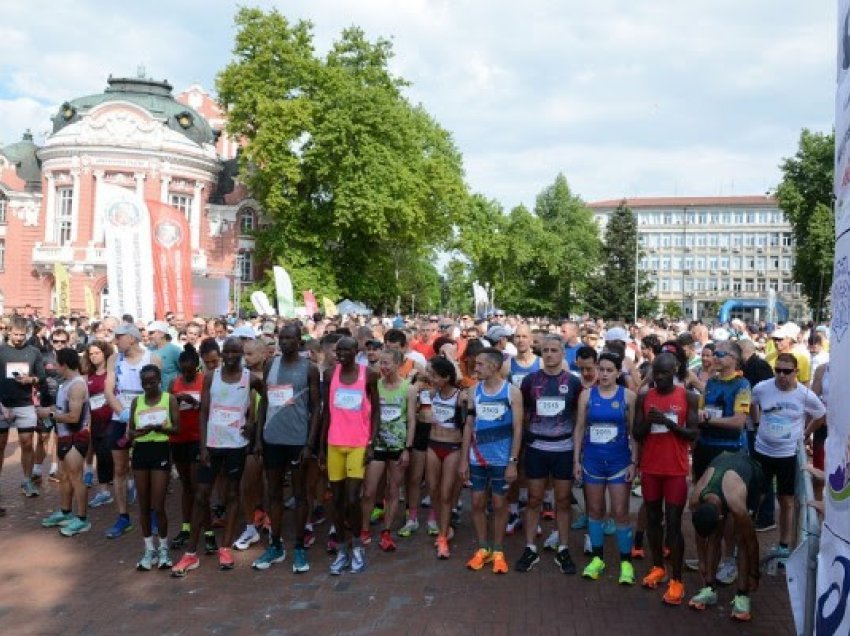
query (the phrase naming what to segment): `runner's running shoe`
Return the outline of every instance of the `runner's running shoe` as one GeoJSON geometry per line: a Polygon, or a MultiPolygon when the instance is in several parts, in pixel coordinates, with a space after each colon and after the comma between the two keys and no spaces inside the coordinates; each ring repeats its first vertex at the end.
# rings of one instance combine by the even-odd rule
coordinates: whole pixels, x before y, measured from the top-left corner
{"type": "Polygon", "coordinates": [[[180,549],[184,547],[188,541],[190,535],[189,531],[181,530],[171,541],[170,545],[171,549],[180,549]]]}
{"type": "Polygon", "coordinates": [[[571,523],[570,528],[574,530],[579,530],[587,528],[588,519],[587,514],[583,513],[571,523]]]}
{"type": "Polygon", "coordinates": [[[514,535],[522,526],[522,520],[520,516],[515,513],[511,513],[508,519],[505,532],[509,536],[514,535]]]}
{"type": "Polygon", "coordinates": [[[94,487],[93,486],[94,481],[94,477],[93,473],[89,472],[85,472],[84,475],[84,485],[88,488],[94,487]]]}
{"type": "Polygon", "coordinates": [[[326,547],[326,551],[330,554],[338,554],[339,548],[338,536],[337,536],[336,532],[330,532],[328,536],[326,547]]]}
{"type": "Polygon", "coordinates": [[[92,526],[89,520],[83,520],[75,516],[72,520],[60,528],[59,532],[64,536],[70,537],[90,530],[92,526]]]}
{"type": "Polygon", "coordinates": [[[242,551],[249,549],[252,544],[259,542],[260,536],[256,528],[252,525],[248,525],[237,540],[233,544],[234,549],[242,551]]]}
{"type": "Polygon", "coordinates": [[[582,576],[592,580],[597,580],[605,570],[605,564],[603,560],[597,556],[594,556],[593,558],[583,571],[582,576]]]}
{"type": "Polygon", "coordinates": [[[751,621],[751,613],[750,608],[751,608],[749,596],[739,595],[735,596],[732,602],[732,607],[731,616],[734,620],[741,621],[751,621]]]}
{"type": "Polygon", "coordinates": [[[60,510],[58,510],[41,520],[42,527],[47,528],[60,527],[65,525],[77,517],[68,512],[66,513],[60,510]]]}
{"type": "Polygon", "coordinates": [[[354,547],[352,553],[350,568],[351,572],[358,573],[366,569],[367,565],[365,550],[363,547],[354,547]]]}
{"type": "Polygon", "coordinates": [[[450,552],[447,538],[442,536],[438,536],[436,543],[436,548],[437,558],[441,560],[447,560],[450,556],[450,552]]]}
{"type": "Polygon", "coordinates": [[[112,527],[106,532],[106,537],[112,539],[118,538],[124,534],[130,532],[133,528],[129,518],[125,517],[119,515],[112,527]]]}
{"type": "Polygon", "coordinates": [[[95,508],[113,503],[114,499],[110,491],[106,490],[100,490],[89,500],[88,505],[91,508],[95,508]]]}
{"type": "Polygon", "coordinates": [[[505,574],[509,572],[509,567],[504,554],[502,551],[494,551],[492,554],[492,569],[494,574],[505,574]]]}
{"type": "Polygon", "coordinates": [[[279,563],[284,561],[286,557],[286,552],[282,545],[278,546],[270,545],[266,549],[261,556],[256,559],[252,564],[252,567],[257,570],[265,570],[269,568],[274,564],[279,563]]]}
{"type": "Polygon", "coordinates": [[[708,606],[717,604],[717,594],[710,586],[705,586],[695,595],[689,600],[689,606],[698,610],[703,610],[708,606]]]}
{"type": "Polygon", "coordinates": [[[575,575],[577,572],[577,568],[571,557],[568,549],[562,549],[557,552],[554,560],[562,572],[567,575],[575,575]]]}
{"type": "Polygon", "coordinates": [[[351,560],[348,555],[345,548],[338,550],[336,558],[330,566],[330,574],[337,576],[342,574],[344,570],[349,568],[351,564],[351,560]]]}
{"type": "Polygon", "coordinates": [[[538,553],[530,547],[526,546],[526,547],[515,565],[515,570],[518,572],[528,572],[540,561],[540,557],[538,553]]]}
{"type": "Polygon", "coordinates": [[[543,544],[543,548],[546,550],[556,551],[560,543],[560,539],[558,530],[552,530],[548,537],[546,539],[543,544]]]}
{"type": "Polygon", "coordinates": [[[635,585],[635,575],[632,563],[628,561],[621,561],[620,566],[620,570],[619,583],[622,585],[635,585]]]}
{"type": "Polygon", "coordinates": [[[606,536],[613,536],[616,532],[616,524],[612,518],[604,519],[603,526],[603,531],[606,536]]]}
{"type": "Polygon", "coordinates": [[[300,547],[296,547],[293,552],[293,562],[292,569],[294,573],[302,573],[310,570],[310,566],[307,557],[306,549],[300,547]]]}
{"type": "Polygon", "coordinates": [[[384,515],[384,509],[380,507],[376,506],[372,510],[370,516],[370,524],[375,525],[379,523],[383,519],[384,515]]]}
{"type": "Polygon", "coordinates": [[[439,533],[439,528],[436,519],[429,519],[427,522],[427,534],[430,536],[437,536],[439,533]]]}
{"type": "Polygon", "coordinates": [[[645,558],[645,552],[643,548],[639,548],[633,546],[631,552],[631,559],[641,560],[645,558]]]}
{"type": "Polygon", "coordinates": [[[414,520],[408,519],[404,525],[397,531],[397,535],[403,538],[408,538],[415,532],[419,529],[419,524],[418,520],[412,519],[414,520]]]}
{"type": "Polygon", "coordinates": [[[176,565],[172,567],[171,573],[172,577],[179,578],[185,577],[189,571],[199,568],[200,561],[196,554],[190,553],[185,553],[184,555],[176,565]]]}
{"type": "Polygon", "coordinates": [[[233,557],[229,548],[224,547],[220,547],[218,551],[219,567],[222,570],[230,570],[235,567],[235,563],[233,557]]]}
{"type": "Polygon", "coordinates": [[[652,589],[656,589],[658,585],[664,582],[667,577],[665,569],[657,566],[653,566],[650,571],[642,580],[642,585],[647,588],[652,589]]]}
{"type": "Polygon", "coordinates": [[[738,574],[736,560],[732,557],[724,557],[721,561],[717,570],[716,578],[718,582],[724,585],[729,585],[735,582],[738,574]]]}
{"type": "Polygon", "coordinates": [[[668,586],[666,591],[662,598],[663,602],[670,605],[680,605],[683,600],[685,592],[684,582],[672,579],[668,582],[668,586]]]}
{"type": "Polygon", "coordinates": [[[25,497],[30,498],[38,497],[40,495],[40,491],[32,479],[26,479],[21,482],[21,487],[22,493],[25,497]]]}
{"type": "Polygon", "coordinates": [[[158,569],[170,569],[173,564],[169,554],[169,550],[167,545],[160,544],[157,557],[158,563],[158,569]]]}
{"type": "Polygon", "coordinates": [[[479,548],[475,553],[471,559],[467,562],[466,567],[473,570],[479,570],[486,564],[492,561],[492,552],[484,548],[479,548]]]}
{"type": "Polygon", "coordinates": [[[542,509],[542,517],[544,521],[555,521],[556,515],[553,505],[544,501],[542,509]]]}
{"type": "Polygon", "coordinates": [[[396,545],[392,538],[390,531],[388,529],[384,529],[381,533],[379,543],[381,549],[385,552],[391,552],[396,550],[396,545]]]}
{"type": "Polygon", "coordinates": [[[308,549],[314,545],[316,540],[315,534],[312,530],[306,529],[304,533],[303,542],[305,548],[308,549]]]}
{"type": "Polygon", "coordinates": [[[363,545],[370,545],[372,542],[372,538],[371,533],[367,530],[361,530],[359,537],[360,540],[363,545]]]}
{"type": "Polygon", "coordinates": [[[215,535],[213,532],[205,532],[204,537],[205,554],[210,555],[217,554],[219,549],[217,543],[215,535]]]}
{"type": "Polygon", "coordinates": [[[150,571],[157,562],[157,554],[155,550],[150,549],[146,549],[143,554],[142,558],[137,562],[137,570],[142,571],[150,571]]]}

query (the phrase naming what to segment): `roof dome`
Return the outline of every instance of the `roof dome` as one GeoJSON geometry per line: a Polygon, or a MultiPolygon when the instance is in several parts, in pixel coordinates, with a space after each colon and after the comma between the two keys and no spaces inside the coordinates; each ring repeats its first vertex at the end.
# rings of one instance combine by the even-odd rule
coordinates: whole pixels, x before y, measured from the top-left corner
{"type": "Polygon", "coordinates": [[[33,141],[33,134],[28,130],[23,134],[22,141],[0,148],[0,152],[10,163],[14,165],[18,176],[25,181],[27,190],[39,190],[41,186],[41,163],[36,154],[38,147],[33,141]]]}
{"type": "Polygon", "coordinates": [[[176,101],[172,94],[172,85],[165,81],[158,81],[146,78],[114,78],[110,76],[104,93],[77,98],[61,105],[58,112],[53,118],[53,133],[78,120],[84,113],[101,104],[111,102],[130,102],[146,110],[155,118],[160,120],[169,128],[185,136],[198,144],[214,144],[215,140],[214,133],[206,119],[192,108],[176,101]]]}

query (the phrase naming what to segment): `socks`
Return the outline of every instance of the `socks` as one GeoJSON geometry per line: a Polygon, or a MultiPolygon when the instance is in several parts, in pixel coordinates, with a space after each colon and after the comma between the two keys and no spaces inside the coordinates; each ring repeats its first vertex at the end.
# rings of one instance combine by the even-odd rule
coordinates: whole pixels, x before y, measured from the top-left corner
{"type": "Polygon", "coordinates": [[[58,465],[56,462],[52,462],[54,463],[51,463],[50,474],[54,474],[58,472],[58,465]]]}
{"type": "Polygon", "coordinates": [[[61,512],[65,515],[70,515],[71,511],[70,509],[61,509],[61,512]]]}
{"type": "Polygon", "coordinates": [[[558,553],[564,552],[569,550],[567,545],[561,544],[559,544],[558,549],[558,553]]]}
{"type": "Polygon", "coordinates": [[[149,536],[144,538],[145,549],[151,551],[155,550],[154,541],[154,540],[153,536],[149,536]]]}
{"type": "Polygon", "coordinates": [[[604,539],[603,520],[588,519],[588,533],[590,537],[592,545],[594,549],[603,545],[604,539]]]}
{"type": "Polygon", "coordinates": [[[34,477],[37,476],[41,476],[42,474],[42,465],[38,464],[37,464],[33,466],[32,474],[34,477]]]}
{"type": "Polygon", "coordinates": [[[119,514],[120,517],[126,520],[130,520],[128,519],[130,518],[128,513],[123,513],[119,514]]]}
{"type": "Polygon", "coordinates": [[[526,547],[536,553],[537,553],[537,547],[536,545],[532,543],[528,543],[526,547]]]}
{"type": "Polygon", "coordinates": [[[617,526],[616,530],[616,534],[618,549],[621,555],[625,554],[630,555],[632,547],[632,530],[631,526],[627,525],[625,526],[617,526]]]}
{"type": "Polygon", "coordinates": [[[554,489],[547,489],[544,494],[543,500],[545,504],[554,505],[554,489]]]}
{"type": "Polygon", "coordinates": [[[282,541],[281,537],[274,537],[272,540],[272,545],[275,547],[281,548],[282,546],[282,541]]]}
{"type": "Polygon", "coordinates": [[[519,511],[519,506],[518,502],[513,502],[509,504],[510,514],[513,515],[518,515],[519,511]]]}
{"type": "Polygon", "coordinates": [[[186,522],[183,522],[181,526],[181,531],[183,532],[187,532],[187,533],[191,531],[191,524],[186,522]]]}

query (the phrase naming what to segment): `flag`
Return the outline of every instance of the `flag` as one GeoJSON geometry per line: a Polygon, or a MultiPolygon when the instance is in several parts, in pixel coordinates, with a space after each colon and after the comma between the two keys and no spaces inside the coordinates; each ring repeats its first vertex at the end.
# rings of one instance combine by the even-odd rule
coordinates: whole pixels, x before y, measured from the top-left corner
{"type": "Polygon", "coordinates": [[[324,312],[327,317],[334,317],[338,315],[337,306],[328,298],[323,296],[323,304],[324,312]]]}
{"type": "Polygon", "coordinates": [[[154,317],[154,273],[151,242],[150,216],[144,200],[133,191],[98,180],[96,199],[98,203],[97,214],[105,229],[105,236],[107,259],[107,274],[110,308],[115,315],[130,314],[135,318],[150,322],[154,317]]]}
{"type": "Polygon", "coordinates": [[[279,266],[274,266],[273,271],[275,283],[278,308],[278,315],[289,318],[295,317],[293,289],[290,277],[284,268],[279,266]]]}
{"type": "Polygon", "coordinates": [[[63,264],[56,262],[54,265],[54,276],[56,299],[56,315],[61,316],[67,316],[71,314],[70,283],[70,279],[68,271],[63,264]]]}
{"type": "Polygon", "coordinates": [[[148,200],[147,205],[151,214],[152,251],[154,268],[155,310],[157,318],[164,318],[167,312],[173,312],[179,317],[187,319],[193,315],[191,267],[192,260],[189,224],[185,216],[177,208],[154,200],[148,200]]]}
{"type": "Polygon", "coordinates": [[[251,303],[258,315],[265,316],[273,316],[275,313],[265,292],[261,291],[254,291],[250,297],[251,303]]]}
{"type": "Polygon", "coordinates": [[[312,290],[308,290],[303,292],[304,302],[305,306],[305,310],[308,316],[312,316],[314,314],[318,312],[318,306],[316,301],[315,296],[312,290]]]}
{"type": "Polygon", "coordinates": [[[89,318],[93,317],[96,313],[96,304],[94,295],[93,291],[89,285],[85,285],[84,289],[85,299],[85,308],[86,314],[89,318]]]}

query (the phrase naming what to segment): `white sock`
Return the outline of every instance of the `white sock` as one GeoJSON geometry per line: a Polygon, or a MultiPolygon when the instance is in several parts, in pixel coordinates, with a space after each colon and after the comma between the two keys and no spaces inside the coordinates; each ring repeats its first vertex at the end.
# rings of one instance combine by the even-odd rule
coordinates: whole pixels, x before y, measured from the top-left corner
{"type": "Polygon", "coordinates": [[[533,551],[533,552],[537,553],[537,547],[535,544],[529,543],[527,544],[527,548],[533,551]]]}
{"type": "Polygon", "coordinates": [[[520,488],[518,497],[520,501],[527,502],[528,498],[528,489],[526,488],[520,488]]]}
{"type": "Polygon", "coordinates": [[[518,514],[519,512],[519,507],[518,502],[514,502],[509,504],[510,513],[513,514],[518,514]]]}
{"type": "Polygon", "coordinates": [[[41,464],[37,464],[33,466],[33,470],[32,472],[33,476],[38,476],[42,475],[42,466],[41,464]]]}
{"type": "Polygon", "coordinates": [[[313,532],[313,524],[311,523],[306,523],[305,526],[305,531],[309,532],[313,532]]]}
{"type": "Polygon", "coordinates": [[[554,505],[554,493],[553,489],[547,489],[544,494],[544,502],[551,505],[554,505]]]}
{"type": "Polygon", "coordinates": [[[58,464],[55,462],[54,462],[51,464],[50,473],[53,474],[57,472],[58,472],[58,464]]]}
{"type": "Polygon", "coordinates": [[[153,536],[149,536],[144,538],[145,548],[146,550],[150,550],[152,551],[155,549],[154,544],[154,540],[153,536]]]}
{"type": "Polygon", "coordinates": [[[84,471],[85,474],[93,474],[93,465],[91,464],[85,464],[84,471]]]}
{"type": "Polygon", "coordinates": [[[558,548],[558,552],[565,551],[563,550],[568,550],[568,546],[564,545],[565,544],[560,544],[558,548]]]}
{"type": "Polygon", "coordinates": [[[127,488],[130,489],[135,488],[135,483],[133,478],[129,478],[127,482],[127,488]]]}

